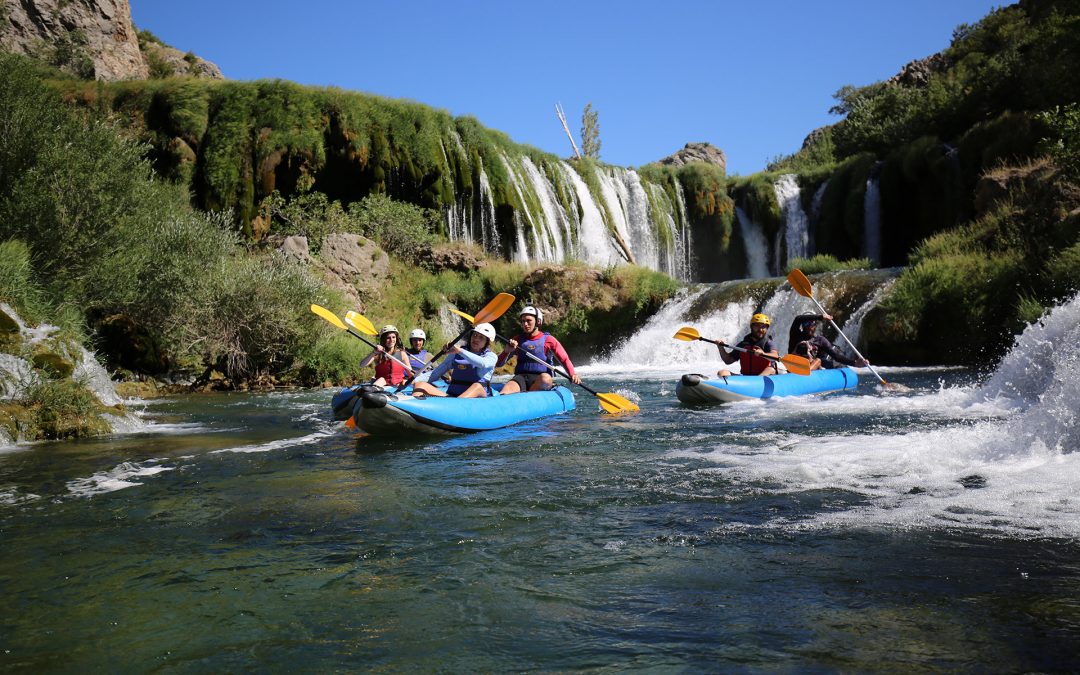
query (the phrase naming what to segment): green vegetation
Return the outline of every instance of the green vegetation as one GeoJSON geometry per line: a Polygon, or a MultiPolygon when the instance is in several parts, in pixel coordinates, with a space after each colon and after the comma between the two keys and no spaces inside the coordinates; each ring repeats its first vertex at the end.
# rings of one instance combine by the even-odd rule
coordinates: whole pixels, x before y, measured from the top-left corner
{"type": "Polygon", "coordinates": [[[582,116],[581,136],[582,144],[582,155],[587,158],[599,160],[600,155],[600,150],[602,143],[599,137],[599,129],[598,114],[592,107],[591,101],[585,107],[582,116]]]}
{"type": "Polygon", "coordinates": [[[843,261],[838,260],[831,255],[819,254],[809,259],[803,258],[796,258],[788,262],[785,270],[785,274],[797,268],[806,274],[851,270],[864,270],[873,268],[871,259],[865,258],[860,258],[843,261]]]}
{"type": "Polygon", "coordinates": [[[1057,164],[1075,180],[1080,180],[1080,104],[1074,102],[1064,106],[1058,106],[1037,116],[1038,120],[1050,130],[1048,136],[1042,140],[1044,148],[1057,164]]]}

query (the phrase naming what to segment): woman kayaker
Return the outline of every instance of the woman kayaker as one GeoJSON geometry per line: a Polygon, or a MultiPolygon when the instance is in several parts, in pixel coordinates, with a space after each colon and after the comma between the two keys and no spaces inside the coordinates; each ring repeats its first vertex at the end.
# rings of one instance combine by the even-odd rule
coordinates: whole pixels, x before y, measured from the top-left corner
{"type": "Polygon", "coordinates": [[[429,360],[429,354],[424,347],[426,340],[426,334],[421,328],[415,328],[410,333],[409,338],[410,346],[406,351],[408,355],[408,362],[415,372],[418,372],[424,368],[429,360]]]}
{"type": "Polygon", "coordinates": [[[580,384],[580,380],[568,355],[562,345],[556,338],[540,329],[543,321],[542,311],[533,306],[527,306],[518,314],[523,332],[509,340],[506,348],[498,357],[497,367],[502,365],[517,352],[517,360],[513,378],[505,384],[500,393],[504,395],[527,391],[546,391],[553,388],[552,370],[548,365],[554,365],[554,359],[560,361],[575,384],[580,384]],[[524,354],[531,354],[540,359],[543,363],[528,357],[524,354]]]}
{"type": "Polygon", "coordinates": [[[382,387],[388,385],[395,386],[404,381],[408,373],[402,364],[406,362],[406,354],[400,343],[400,335],[397,328],[392,325],[386,325],[379,332],[379,343],[373,351],[360,362],[360,368],[365,368],[374,361],[375,365],[375,378],[371,384],[382,387]],[[403,363],[400,363],[391,356],[396,358],[403,363]]]}
{"type": "Polygon", "coordinates": [[[428,380],[436,380],[450,371],[451,379],[445,393],[428,382],[414,382],[412,393],[437,397],[480,398],[489,396],[491,392],[490,383],[498,356],[489,347],[496,334],[493,326],[489,323],[480,323],[470,332],[467,348],[454,344],[448,348],[448,357],[431,371],[428,380]]]}
{"type": "Polygon", "coordinates": [[[788,353],[803,356],[810,360],[812,370],[837,368],[837,363],[849,366],[862,367],[869,365],[868,361],[864,359],[853,359],[838,351],[832,343],[826,338],[817,334],[818,322],[822,320],[832,321],[833,317],[828,314],[813,315],[807,314],[796,316],[789,330],[789,338],[788,353]]]}
{"type": "MultiPolygon", "coordinates": [[[[750,351],[743,352],[724,349],[727,345],[721,342],[716,345],[725,364],[731,364],[739,360],[742,375],[757,375],[764,376],[778,374],[774,362],[762,357],[767,356],[779,359],[779,355],[768,333],[772,321],[768,315],[761,313],[756,313],[751,317],[750,326],[750,331],[736,346],[750,351]]],[[[721,369],[717,375],[721,377],[727,377],[733,374],[726,369],[721,369]]]]}

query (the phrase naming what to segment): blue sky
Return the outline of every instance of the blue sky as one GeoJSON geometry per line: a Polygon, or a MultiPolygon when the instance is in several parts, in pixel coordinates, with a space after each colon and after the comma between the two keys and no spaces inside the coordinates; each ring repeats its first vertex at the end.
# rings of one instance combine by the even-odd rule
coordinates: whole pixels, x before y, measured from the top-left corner
{"type": "Polygon", "coordinates": [[[708,141],[726,151],[729,174],[759,172],[772,157],[796,151],[809,131],[838,119],[828,114],[834,92],[845,84],[864,85],[893,76],[905,63],[946,48],[957,24],[975,22],[1001,3],[982,0],[908,0],[902,4],[872,0],[746,2],[585,2],[457,1],[241,0],[132,0],[133,21],[171,45],[215,62],[230,80],[278,78],[408,99],[475,118],[519,141],[566,157],[572,151],[553,110],[561,101],[577,138],[582,108],[590,101],[599,114],[602,160],[622,166],[639,166],[671,154],[690,141],[708,141]]]}

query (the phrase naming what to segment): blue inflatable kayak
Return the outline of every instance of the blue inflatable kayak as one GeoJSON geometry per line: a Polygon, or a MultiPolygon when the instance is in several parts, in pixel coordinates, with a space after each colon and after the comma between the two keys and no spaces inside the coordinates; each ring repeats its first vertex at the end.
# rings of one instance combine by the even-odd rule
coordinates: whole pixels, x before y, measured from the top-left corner
{"type": "Polygon", "coordinates": [[[676,386],[676,395],[681,402],[691,404],[731,402],[755,399],[764,399],[830,392],[856,388],[858,381],[858,374],[851,368],[813,370],[808,376],[789,374],[766,376],[750,376],[734,375],[724,378],[710,379],[698,374],[684,374],[676,386]]]}
{"type": "MultiPolygon", "coordinates": [[[[529,420],[570,411],[575,408],[575,398],[570,390],[561,386],[546,392],[527,392],[504,396],[498,395],[485,398],[464,399],[445,397],[414,398],[408,395],[368,390],[361,394],[354,407],[352,416],[358,428],[373,434],[413,433],[417,432],[451,434],[493,430],[529,420]]],[[[492,386],[497,390],[501,385],[492,386]]]]}

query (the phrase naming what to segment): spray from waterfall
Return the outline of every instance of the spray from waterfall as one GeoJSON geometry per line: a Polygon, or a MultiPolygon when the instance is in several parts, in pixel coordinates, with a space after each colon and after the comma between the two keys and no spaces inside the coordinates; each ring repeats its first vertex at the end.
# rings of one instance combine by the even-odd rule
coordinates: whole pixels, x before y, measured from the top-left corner
{"type": "MultiPolygon", "coordinates": [[[[787,262],[797,258],[804,258],[808,256],[809,228],[809,220],[802,207],[800,195],[800,188],[795,174],[784,174],[774,183],[774,188],[785,222],[785,241],[787,252],[787,262]]],[[[778,262],[777,271],[784,269],[778,262]]]]}
{"type": "Polygon", "coordinates": [[[768,265],[768,245],[761,227],[752,221],[746,213],[740,208],[736,207],[735,211],[746,254],[747,273],[750,279],[766,278],[770,276],[768,265]]]}
{"type": "Polygon", "coordinates": [[[870,177],[867,181],[864,202],[864,238],[862,250],[864,256],[869,258],[875,266],[880,265],[881,257],[881,209],[879,179],[876,175],[870,177]]]}

